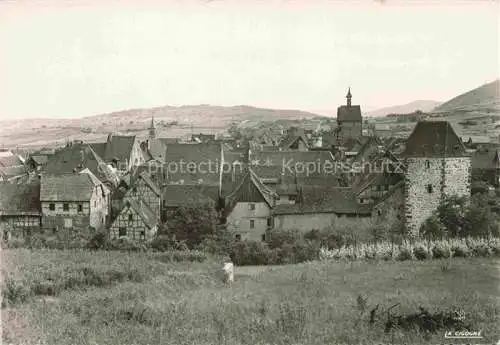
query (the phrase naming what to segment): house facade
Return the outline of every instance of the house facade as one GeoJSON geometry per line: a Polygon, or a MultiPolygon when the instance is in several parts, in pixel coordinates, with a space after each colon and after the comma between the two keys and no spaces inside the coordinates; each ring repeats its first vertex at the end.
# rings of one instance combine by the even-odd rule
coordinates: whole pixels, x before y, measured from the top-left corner
{"type": "Polygon", "coordinates": [[[3,238],[8,240],[11,236],[18,237],[25,237],[40,229],[41,223],[40,190],[40,184],[14,184],[0,183],[0,228],[3,232],[3,238]]]}
{"type": "Polygon", "coordinates": [[[241,181],[241,182],[230,195],[227,196],[225,201],[224,216],[227,229],[233,233],[236,239],[259,240],[265,240],[267,231],[272,228],[272,213],[271,211],[274,206],[277,195],[276,193],[261,183],[253,171],[249,170],[245,177],[241,181]]]}
{"type": "Polygon", "coordinates": [[[90,227],[96,229],[100,228],[104,226],[109,212],[109,206],[110,202],[109,197],[110,193],[108,188],[101,182],[87,169],[79,173],[54,175],[47,175],[43,174],[41,177],[40,197],[42,216],[42,228],[48,230],[57,231],[60,229],[84,229],[90,227]]]}
{"type": "Polygon", "coordinates": [[[147,241],[153,239],[157,232],[159,222],[158,217],[141,198],[137,199],[131,198],[127,198],[124,202],[124,206],[116,218],[110,226],[109,233],[110,238],[115,239],[126,237],[132,240],[147,241]]]}

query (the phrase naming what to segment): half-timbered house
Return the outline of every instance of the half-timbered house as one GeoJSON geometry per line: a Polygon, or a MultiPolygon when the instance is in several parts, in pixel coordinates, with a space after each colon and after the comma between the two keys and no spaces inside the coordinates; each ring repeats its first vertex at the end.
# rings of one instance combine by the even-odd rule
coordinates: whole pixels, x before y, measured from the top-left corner
{"type": "Polygon", "coordinates": [[[141,197],[137,198],[129,198],[125,199],[123,208],[111,225],[109,231],[110,238],[114,239],[126,237],[133,240],[145,241],[150,240],[154,237],[157,232],[159,222],[158,217],[155,213],[141,197]]]}
{"type": "Polygon", "coordinates": [[[105,225],[109,210],[109,196],[110,192],[108,188],[91,173],[87,168],[78,173],[53,175],[42,174],[41,179],[41,186],[40,197],[42,212],[42,228],[55,231],[66,228],[83,229],[90,227],[97,229],[105,225]]]}
{"type": "Polygon", "coordinates": [[[40,192],[40,184],[14,184],[0,183],[0,229],[3,229],[5,239],[11,236],[19,237],[28,236],[34,231],[40,229],[41,221],[40,192]]]}

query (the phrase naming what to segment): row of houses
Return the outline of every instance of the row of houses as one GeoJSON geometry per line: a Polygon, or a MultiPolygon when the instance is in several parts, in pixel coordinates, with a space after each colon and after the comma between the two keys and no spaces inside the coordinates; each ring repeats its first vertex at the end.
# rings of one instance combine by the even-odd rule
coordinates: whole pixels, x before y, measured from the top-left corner
{"type": "Polygon", "coordinates": [[[21,183],[0,183],[0,225],[17,233],[29,233],[37,228],[58,233],[61,229],[107,228],[111,237],[127,237],[138,240],[148,240],[154,236],[160,224],[168,219],[172,211],[179,207],[211,207],[218,211],[221,221],[236,238],[264,239],[270,229],[300,229],[305,231],[330,227],[342,227],[364,232],[378,222],[394,228],[405,226],[414,233],[437,206],[444,196],[450,194],[469,195],[475,162],[487,162],[483,168],[493,184],[498,184],[499,158],[497,147],[471,147],[471,143],[464,144],[448,122],[442,121],[419,122],[408,140],[383,141],[375,136],[362,136],[362,120],[359,106],[352,106],[350,89],[346,105],[339,107],[337,119],[339,128],[330,147],[315,147],[310,144],[312,136],[295,128],[285,133],[270,146],[257,143],[238,144],[232,139],[217,139],[211,135],[193,135],[188,144],[169,138],[157,138],[154,120],[150,123],[148,140],[141,142],[134,136],[109,135],[105,142],[89,144],[77,140],[51,153],[36,152],[22,165],[33,173],[21,183]]]}

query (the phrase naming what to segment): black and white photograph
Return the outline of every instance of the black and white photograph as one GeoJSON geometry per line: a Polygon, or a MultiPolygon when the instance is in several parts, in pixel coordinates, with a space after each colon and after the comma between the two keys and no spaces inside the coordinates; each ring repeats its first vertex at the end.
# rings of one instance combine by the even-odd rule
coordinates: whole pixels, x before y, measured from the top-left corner
{"type": "Polygon", "coordinates": [[[386,345],[441,344],[500,345],[500,1],[491,0],[0,0],[0,309],[1,345],[386,345]]]}

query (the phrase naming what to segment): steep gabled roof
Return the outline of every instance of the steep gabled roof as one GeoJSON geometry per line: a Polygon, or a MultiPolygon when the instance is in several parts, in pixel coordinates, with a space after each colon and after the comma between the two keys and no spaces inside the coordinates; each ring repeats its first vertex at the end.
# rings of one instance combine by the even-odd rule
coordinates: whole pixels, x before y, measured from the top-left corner
{"type": "Polygon", "coordinates": [[[142,179],[149,188],[159,197],[161,196],[161,193],[159,188],[151,179],[146,172],[142,172],[138,177],[138,179],[142,179]]]}
{"type": "Polygon", "coordinates": [[[103,157],[106,162],[110,162],[114,159],[117,159],[119,161],[128,161],[131,155],[134,145],[136,141],[136,136],[123,136],[113,135],[110,139],[106,144],[106,148],[103,157]]]}
{"type": "Polygon", "coordinates": [[[48,174],[69,174],[77,170],[84,168],[88,168],[97,178],[103,182],[109,182],[115,186],[118,184],[118,178],[115,172],[108,166],[104,162],[101,157],[94,152],[90,145],[86,144],[73,144],[56,152],[54,155],[50,156],[43,171],[48,174]]]}
{"type": "Polygon", "coordinates": [[[349,106],[344,105],[339,107],[338,106],[337,115],[337,121],[344,122],[362,122],[362,118],[360,106],[359,105],[355,105],[349,106]]]}
{"type": "Polygon", "coordinates": [[[409,157],[461,157],[466,156],[465,146],[448,121],[422,121],[417,123],[412,133],[407,141],[404,156],[409,157]]]}
{"type": "Polygon", "coordinates": [[[16,184],[0,183],[0,216],[5,215],[40,215],[41,211],[40,200],[40,183],[28,184],[16,184]]]}
{"type": "MultiPolygon", "coordinates": [[[[132,198],[125,199],[125,206],[128,205],[140,218],[143,222],[149,229],[153,228],[157,225],[159,221],[155,213],[152,211],[144,200],[132,198]]],[[[121,212],[127,208],[124,207],[121,212]]]]}
{"type": "Polygon", "coordinates": [[[20,176],[25,175],[28,173],[26,167],[22,165],[17,166],[0,167],[0,176],[1,176],[6,179],[10,179],[11,178],[20,176]]]}
{"type": "Polygon", "coordinates": [[[330,213],[341,214],[346,214],[367,215],[371,213],[370,208],[366,205],[359,205],[354,194],[350,188],[340,188],[336,187],[332,188],[323,188],[311,187],[305,186],[302,189],[296,204],[284,204],[276,205],[272,213],[277,215],[296,214],[330,213]]]}
{"type": "Polygon", "coordinates": [[[90,146],[94,151],[100,157],[104,159],[107,143],[105,142],[99,143],[91,143],[89,144],[90,146]]]}
{"type": "Polygon", "coordinates": [[[165,163],[166,162],[165,170],[167,182],[173,182],[183,181],[183,184],[197,184],[220,185],[220,171],[222,164],[222,149],[221,144],[167,144],[165,163]]]}
{"type": "Polygon", "coordinates": [[[5,167],[18,166],[23,165],[23,162],[18,155],[14,155],[10,156],[0,157],[0,167],[5,167]]]}
{"type": "Polygon", "coordinates": [[[254,188],[271,209],[275,205],[275,199],[279,197],[276,192],[270,188],[260,182],[259,179],[251,169],[249,169],[245,176],[241,180],[241,181],[236,187],[233,192],[229,194],[226,198],[226,202],[225,213],[228,214],[232,211],[234,207],[238,202],[242,194],[251,194],[252,187],[254,188]]]}
{"type": "Polygon", "coordinates": [[[52,175],[44,174],[41,177],[40,201],[90,201],[93,192],[96,187],[103,184],[91,173],[87,172],[83,172],[77,173],[52,175]]]}
{"type": "Polygon", "coordinates": [[[489,149],[487,150],[479,150],[473,153],[472,152],[471,165],[472,169],[500,169],[500,151],[497,149],[489,149]]]}

